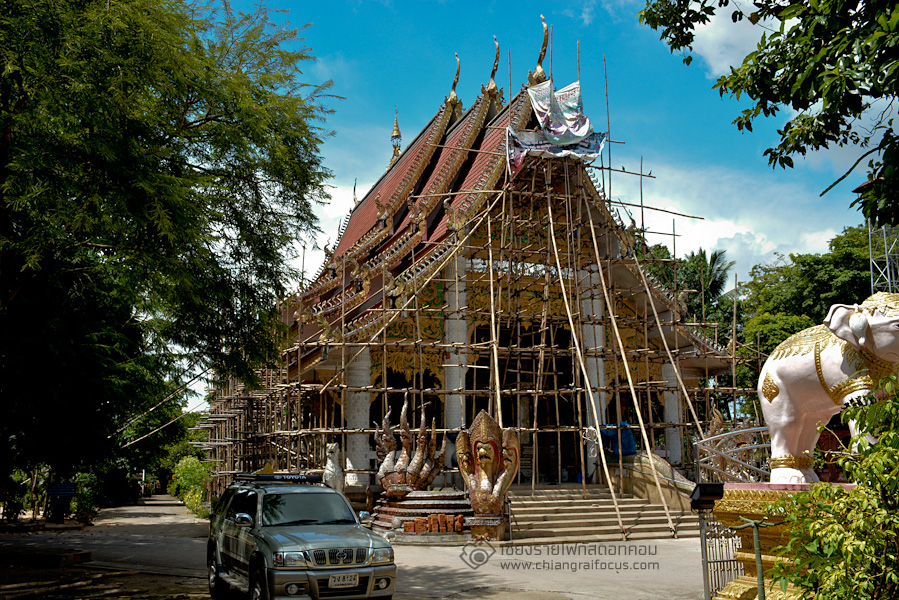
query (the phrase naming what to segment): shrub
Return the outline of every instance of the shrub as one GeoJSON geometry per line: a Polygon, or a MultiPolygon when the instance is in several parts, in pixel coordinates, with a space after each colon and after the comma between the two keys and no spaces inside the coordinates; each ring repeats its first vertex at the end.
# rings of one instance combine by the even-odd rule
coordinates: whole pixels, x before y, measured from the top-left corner
{"type": "Polygon", "coordinates": [[[203,518],[209,516],[209,508],[206,499],[205,487],[210,477],[209,469],[194,456],[188,456],[181,459],[174,468],[172,480],[168,489],[170,494],[178,496],[189,510],[203,518]]]}
{"type": "Polygon", "coordinates": [[[97,509],[103,500],[100,480],[96,474],[90,473],[80,473],[75,476],[76,492],[72,500],[71,509],[75,519],[83,523],[90,524],[97,515],[97,509]]]}

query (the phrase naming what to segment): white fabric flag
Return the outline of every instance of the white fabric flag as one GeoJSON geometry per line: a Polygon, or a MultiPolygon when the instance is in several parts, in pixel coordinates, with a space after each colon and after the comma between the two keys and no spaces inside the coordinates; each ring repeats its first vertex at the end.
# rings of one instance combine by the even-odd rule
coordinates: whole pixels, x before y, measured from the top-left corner
{"type": "Polygon", "coordinates": [[[528,91],[535,113],[547,140],[555,145],[568,145],[578,143],[593,133],[592,125],[584,113],[579,80],[554,93],[552,86],[552,80],[548,80],[542,83],[529,87],[528,91]]]}

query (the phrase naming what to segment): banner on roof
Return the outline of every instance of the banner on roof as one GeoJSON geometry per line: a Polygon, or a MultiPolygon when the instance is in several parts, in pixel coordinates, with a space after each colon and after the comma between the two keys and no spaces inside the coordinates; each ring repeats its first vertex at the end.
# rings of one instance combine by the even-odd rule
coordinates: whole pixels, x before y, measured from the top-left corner
{"type": "Polygon", "coordinates": [[[506,131],[507,165],[510,177],[514,177],[520,169],[527,155],[552,158],[573,157],[584,162],[590,162],[599,157],[603,150],[606,137],[606,133],[592,133],[578,142],[573,144],[561,146],[549,141],[543,132],[537,131],[515,131],[509,126],[506,131]]]}
{"type": "Polygon", "coordinates": [[[583,111],[581,91],[579,80],[558,91],[553,91],[552,80],[548,80],[539,84],[527,88],[535,114],[548,141],[558,145],[570,145],[578,142],[586,138],[593,133],[592,124],[583,111]]]}

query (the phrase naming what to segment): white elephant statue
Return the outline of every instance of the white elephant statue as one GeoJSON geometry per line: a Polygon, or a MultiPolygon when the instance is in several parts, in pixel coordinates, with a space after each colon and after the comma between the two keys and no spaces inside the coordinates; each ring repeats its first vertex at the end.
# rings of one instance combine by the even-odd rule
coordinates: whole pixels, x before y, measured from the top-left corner
{"type": "Polygon", "coordinates": [[[763,413],[771,436],[770,482],[775,483],[805,483],[819,480],[813,469],[813,453],[819,436],[818,425],[826,422],[846,406],[860,402],[874,389],[881,378],[895,372],[899,359],[899,294],[878,292],[859,305],[832,305],[823,325],[806,329],[789,337],[776,348],[766,361],[760,375],[758,390],[763,413]]]}

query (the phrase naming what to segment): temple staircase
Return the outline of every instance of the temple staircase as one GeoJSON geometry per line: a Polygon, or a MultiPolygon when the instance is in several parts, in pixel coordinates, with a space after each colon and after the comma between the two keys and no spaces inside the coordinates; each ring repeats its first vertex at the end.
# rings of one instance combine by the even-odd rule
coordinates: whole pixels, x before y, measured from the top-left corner
{"type": "MultiPolygon", "coordinates": [[[[512,542],[516,544],[544,544],[622,541],[611,495],[605,486],[588,486],[586,499],[580,485],[563,485],[538,488],[532,493],[530,487],[512,487],[507,495],[511,502],[512,542]]],[[[617,497],[623,523],[628,533],[628,540],[672,538],[663,507],[644,499],[619,494],[617,497]]],[[[696,514],[669,507],[672,520],[676,524],[678,538],[699,537],[699,522],[696,514]]]]}

